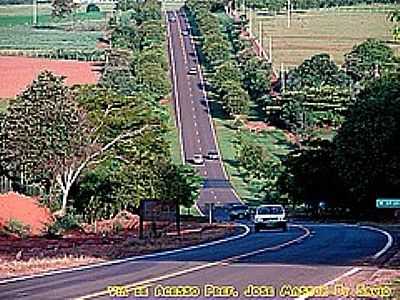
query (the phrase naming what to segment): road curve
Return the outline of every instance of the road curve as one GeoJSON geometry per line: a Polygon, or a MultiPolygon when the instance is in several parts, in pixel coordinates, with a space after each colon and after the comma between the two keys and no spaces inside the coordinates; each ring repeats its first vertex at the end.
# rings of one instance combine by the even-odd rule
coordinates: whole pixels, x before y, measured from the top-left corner
{"type": "MultiPolygon", "coordinates": [[[[268,231],[250,234],[238,240],[173,254],[89,269],[81,270],[15,282],[0,281],[0,299],[37,299],[43,300],[72,299],[90,295],[103,291],[110,285],[132,285],[150,282],[149,293],[155,285],[196,285],[201,287],[206,284],[223,285],[231,285],[241,292],[250,284],[261,285],[271,285],[277,288],[286,283],[294,285],[318,285],[330,281],[353,268],[353,264],[361,259],[373,255],[386,245],[386,236],[381,233],[358,227],[335,224],[327,225],[308,224],[304,226],[291,226],[288,232],[268,231]]],[[[107,296],[85,297],[85,299],[111,299],[107,296]]],[[[152,295],[149,299],[156,299],[152,295]]]]}
{"type": "MultiPolygon", "coordinates": [[[[188,30],[188,25],[181,13],[173,12],[168,12],[167,17],[169,53],[171,69],[171,76],[173,87],[173,94],[177,123],[182,147],[181,151],[182,159],[186,162],[191,163],[194,154],[200,153],[206,158],[209,151],[219,151],[212,120],[210,116],[208,101],[204,88],[203,79],[195,46],[190,35],[184,35],[181,33],[188,30]],[[191,67],[197,68],[197,75],[189,75],[188,72],[191,67]],[[168,22],[168,19],[174,16],[176,18],[176,22],[168,22]]],[[[207,212],[206,203],[226,204],[227,203],[238,203],[240,200],[232,188],[226,174],[221,160],[206,160],[203,166],[196,166],[200,174],[204,179],[204,184],[201,190],[197,205],[203,213],[207,212]]]]}

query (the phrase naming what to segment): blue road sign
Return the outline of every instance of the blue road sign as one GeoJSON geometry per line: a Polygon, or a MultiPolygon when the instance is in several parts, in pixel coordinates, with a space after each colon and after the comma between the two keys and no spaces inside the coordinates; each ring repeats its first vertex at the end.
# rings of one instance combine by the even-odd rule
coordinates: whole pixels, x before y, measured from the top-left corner
{"type": "Polygon", "coordinates": [[[388,198],[378,198],[376,201],[376,207],[379,208],[400,208],[400,199],[388,198]]]}

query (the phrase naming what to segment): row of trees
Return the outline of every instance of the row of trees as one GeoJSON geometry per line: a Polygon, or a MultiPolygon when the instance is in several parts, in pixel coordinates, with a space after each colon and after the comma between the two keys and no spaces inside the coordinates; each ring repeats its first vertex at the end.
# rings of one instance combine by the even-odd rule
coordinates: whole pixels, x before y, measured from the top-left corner
{"type": "Polygon", "coordinates": [[[374,209],[376,197],[398,197],[399,193],[400,163],[399,157],[400,125],[398,115],[400,111],[400,93],[398,88],[400,83],[399,73],[385,75],[380,78],[368,83],[365,89],[358,97],[354,105],[350,108],[348,116],[332,142],[326,141],[315,141],[303,149],[290,154],[284,164],[286,168],[279,181],[279,185],[282,193],[288,193],[291,200],[297,203],[307,203],[315,207],[322,201],[333,207],[349,208],[356,212],[366,212],[374,209]]]}
{"type": "Polygon", "coordinates": [[[230,116],[246,115],[249,108],[249,96],[242,86],[241,81],[241,74],[238,66],[232,57],[231,46],[226,36],[223,32],[223,26],[220,22],[217,16],[212,13],[213,5],[213,1],[188,1],[186,5],[189,17],[193,22],[194,27],[201,38],[201,50],[205,65],[209,72],[214,74],[212,78],[212,87],[224,109],[230,116]]]}
{"type": "Polygon", "coordinates": [[[195,26],[198,30],[202,38],[202,54],[204,55],[206,66],[213,75],[211,79],[212,88],[217,96],[226,112],[231,116],[247,116],[250,105],[250,100],[257,101],[270,90],[271,66],[267,61],[256,56],[253,51],[251,42],[240,37],[245,25],[241,20],[234,21],[229,19],[222,22],[217,16],[213,14],[213,8],[212,1],[207,2],[189,1],[187,4],[189,15],[195,20],[195,26]],[[214,52],[212,44],[218,46],[219,50],[214,52]]]}
{"type": "Polygon", "coordinates": [[[290,71],[285,80],[285,85],[281,87],[283,93],[276,95],[263,97],[263,106],[269,120],[279,124],[283,121],[285,127],[296,133],[303,133],[310,128],[324,126],[331,126],[338,127],[343,121],[348,107],[353,104],[357,96],[362,90],[366,83],[398,69],[398,59],[391,48],[381,41],[370,39],[354,47],[350,52],[345,55],[345,61],[341,69],[330,59],[329,54],[318,54],[304,61],[301,65],[290,71]]]}
{"type": "MultiPolygon", "coordinates": [[[[146,47],[131,47],[131,35],[119,35],[119,40],[130,40],[111,52],[99,85],[67,87],[62,78],[45,71],[20,95],[11,104],[5,115],[1,119],[1,173],[19,183],[21,188],[27,185],[36,186],[47,205],[61,209],[55,215],[65,215],[68,207],[72,207],[88,221],[111,217],[123,209],[135,210],[143,199],[155,199],[177,201],[189,208],[198,196],[201,180],[193,168],[172,164],[170,156],[170,146],[166,139],[169,121],[166,108],[160,105],[159,100],[169,95],[170,89],[164,47],[164,38],[159,45],[159,32],[164,30],[164,26],[146,26],[152,22],[162,25],[160,19],[153,20],[154,14],[148,12],[146,19],[131,17],[130,23],[140,29],[134,38],[146,43],[146,47]]],[[[143,2],[141,7],[159,8],[156,18],[161,18],[160,4],[151,0],[143,2]]],[[[119,29],[124,24],[118,24],[111,36],[119,29]]]]}

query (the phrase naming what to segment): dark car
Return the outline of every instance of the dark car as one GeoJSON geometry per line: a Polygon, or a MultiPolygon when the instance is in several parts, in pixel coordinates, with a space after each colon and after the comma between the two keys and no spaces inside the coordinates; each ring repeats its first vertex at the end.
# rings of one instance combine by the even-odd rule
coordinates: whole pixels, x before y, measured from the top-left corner
{"type": "Polygon", "coordinates": [[[250,217],[250,215],[249,210],[247,205],[239,204],[234,204],[230,207],[229,212],[229,219],[232,221],[236,220],[249,219],[250,217]]]}
{"type": "Polygon", "coordinates": [[[217,151],[216,150],[212,150],[208,152],[207,158],[210,160],[217,160],[219,159],[219,155],[217,151]]]}

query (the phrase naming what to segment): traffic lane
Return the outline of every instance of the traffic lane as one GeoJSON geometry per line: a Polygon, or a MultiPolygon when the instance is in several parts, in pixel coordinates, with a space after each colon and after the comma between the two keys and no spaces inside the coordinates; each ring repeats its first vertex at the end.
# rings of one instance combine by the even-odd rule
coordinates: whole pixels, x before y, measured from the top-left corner
{"type": "Polygon", "coordinates": [[[192,104],[190,101],[191,97],[188,82],[187,70],[184,59],[182,49],[180,46],[180,38],[177,26],[175,23],[170,23],[171,33],[172,39],[171,43],[175,65],[175,72],[179,105],[180,107],[181,127],[184,150],[186,160],[192,159],[194,154],[199,151],[199,140],[193,137],[196,132],[193,115],[195,115],[192,104]]]}
{"type": "Polygon", "coordinates": [[[92,269],[55,275],[50,277],[37,278],[20,282],[9,283],[1,288],[0,299],[17,299],[24,296],[27,299],[62,299],[75,297],[80,295],[87,294],[104,289],[110,285],[115,285],[126,284],[156,277],[187,269],[194,266],[199,266],[211,262],[215,262],[245,253],[267,247],[272,247],[281,244],[298,237],[302,233],[295,229],[283,234],[278,233],[266,238],[267,233],[252,237],[248,236],[241,239],[242,242],[232,241],[204,248],[200,248],[157,258],[152,258],[92,269]]]}
{"type": "Polygon", "coordinates": [[[260,263],[265,262],[310,265],[351,265],[367,257],[372,256],[383,248],[387,242],[387,237],[380,233],[354,226],[350,226],[338,224],[321,225],[317,224],[305,224],[311,230],[311,234],[305,243],[299,243],[296,247],[286,248],[282,249],[279,253],[271,252],[267,252],[244,259],[242,262],[249,263],[260,263]]]}
{"type": "Polygon", "coordinates": [[[194,261],[213,262],[227,259],[236,256],[263,249],[268,249],[265,251],[276,251],[281,249],[275,249],[274,247],[282,245],[299,238],[305,234],[305,229],[298,227],[294,227],[290,226],[287,232],[283,232],[280,230],[270,230],[254,234],[254,232],[238,240],[230,241],[209,247],[196,249],[179,253],[171,254],[157,258],[157,261],[194,261]]]}
{"type": "Polygon", "coordinates": [[[208,208],[205,204],[212,202],[212,203],[221,204],[226,204],[235,202],[238,203],[237,196],[233,193],[232,189],[224,188],[202,188],[197,203],[198,206],[202,212],[204,214],[208,215],[208,208]]]}
{"type": "Polygon", "coordinates": [[[0,299],[27,299],[31,300],[35,299],[42,300],[71,299],[83,295],[106,289],[107,286],[112,285],[128,284],[134,281],[140,281],[144,279],[157,277],[203,264],[200,262],[171,262],[134,261],[126,263],[104,267],[100,267],[87,270],[78,271],[22,281],[0,285],[0,299]]]}
{"type": "MultiPolygon", "coordinates": [[[[235,263],[231,264],[224,264],[214,268],[204,269],[194,273],[190,273],[183,276],[157,282],[148,290],[153,297],[154,288],[158,285],[165,286],[196,286],[200,288],[201,296],[195,299],[214,299],[221,296],[217,288],[223,286],[230,288],[231,298],[242,299],[248,299],[249,295],[244,294],[249,290],[249,285],[258,286],[264,286],[273,287],[274,294],[268,298],[279,299],[296,299],[296,297],[286,297],[284,286],[287,285],[295,286],[308,285],[318,286],[338,277],[345,273],[352,267],[325,266],[315,266],[293,265],[283,264],[279,265],[271,264],[249,264],[235,263]],[[238,296],[234,297],[233,292],[236,291],[238,296]],[[216,288],[211,288],[210,286],[218,287],[216,288]]],[[[185,299],[183,298],[177,298],[163,297],[163,299],[185,299]]],[[[335,299],[336,297],[331,297],[323,299],[335,299]]],[[[258,299],[264,298],[255,296],[258,299]]]]}

